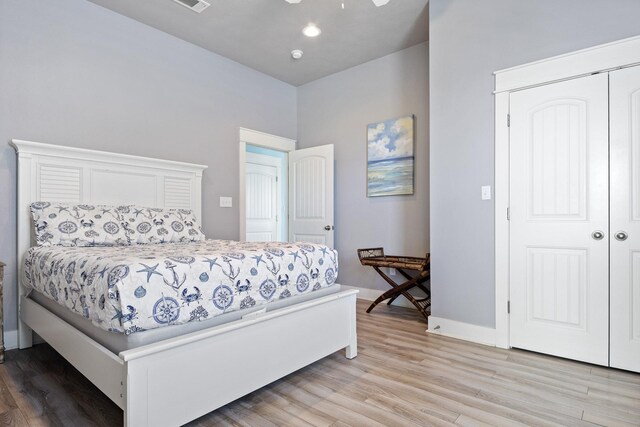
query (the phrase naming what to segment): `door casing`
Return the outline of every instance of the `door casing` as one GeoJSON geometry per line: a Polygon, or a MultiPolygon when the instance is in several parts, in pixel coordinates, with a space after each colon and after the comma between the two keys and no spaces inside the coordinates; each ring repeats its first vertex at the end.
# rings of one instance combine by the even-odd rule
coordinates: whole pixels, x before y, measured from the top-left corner
{"type": "Polygon", "coordinates": [[[240,240],[246,240],[246,166],[246,145],[248,144],[284,152],[294,151],[296,148],[296,141],[291,139],[240,127],[239,132],[239,201],[238,199],[239,212],[240,240]]]}

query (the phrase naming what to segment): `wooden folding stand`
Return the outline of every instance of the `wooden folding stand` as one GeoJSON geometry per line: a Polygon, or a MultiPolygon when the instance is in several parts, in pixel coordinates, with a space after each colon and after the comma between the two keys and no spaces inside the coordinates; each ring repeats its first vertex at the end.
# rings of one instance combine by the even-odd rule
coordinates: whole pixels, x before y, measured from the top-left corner
{"type": "Polygon", "coordinates": [[[431,304],[430,291],[424,284],[430,279],[430,254],[426,254],[425,258],[413,257],[391,256],[385,256],[383,248],[366,248],[357,250],[361,265],[373,267],[377,272],[392,288],[381,295],[375,300],[367,310],[367,314],[378,304],[388,299],[388,306],[398,297],[402,295],[413,304],[426,319],[428,319],[431,304]],[[379,268],[383,267],[393,268],[407,280],[402,283],[398,283],[393,280],[379,268]],[[427,296],[419,299],[407,292],[415,287],[421,289],[427,296]],[[404,270],[413,270],[419,273],[414,277],[404,270]]]}

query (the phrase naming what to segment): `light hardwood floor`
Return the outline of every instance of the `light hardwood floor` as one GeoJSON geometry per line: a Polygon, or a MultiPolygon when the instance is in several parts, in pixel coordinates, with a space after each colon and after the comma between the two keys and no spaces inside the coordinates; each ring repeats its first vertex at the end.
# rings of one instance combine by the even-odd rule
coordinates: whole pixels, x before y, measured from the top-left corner
{"type": "MultiPolygon", "coordinates": [[[[364,313],[368,303],[358,301],[359,356],[349,362],[341,351],[189,424],[193,427],[228,425],[251,426],[391,426],[422,425],[503,426],[640,425],[640,375],[595,366],[517,350],[502,350],[427,334],[425,321],[414,310],[381,305],[371,314],[364,313]]],[[[122,424],[122,412],[47,345],[40,345],[28,350],[7,352],[5,365],[0,365],[0,425],[37,426],[117,426],[122,424]]]]}

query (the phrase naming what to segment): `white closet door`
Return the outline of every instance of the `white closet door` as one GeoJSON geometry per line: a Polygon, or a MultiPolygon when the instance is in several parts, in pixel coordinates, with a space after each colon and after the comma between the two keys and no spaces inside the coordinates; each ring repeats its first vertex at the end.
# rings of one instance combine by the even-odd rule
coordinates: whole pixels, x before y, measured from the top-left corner
{"type": "Polygon", "coordinates": [[[610,153],[611,169],[611,237],[610,241],[611,259],[611,285],[610,362],[612,367],[636,371],[640,372],[640,67],[634,67],[610,73],[610,91],[611,149],[610,153]]]}
{"type": "Polygon", "coordinates": [[[608,365],[608,258],[608,78],[605,73],[511,93],[510,99],[511,126],[510,131],[510,295],[511,307],[510,338],[511,346],[602,365],[608,365]]]}

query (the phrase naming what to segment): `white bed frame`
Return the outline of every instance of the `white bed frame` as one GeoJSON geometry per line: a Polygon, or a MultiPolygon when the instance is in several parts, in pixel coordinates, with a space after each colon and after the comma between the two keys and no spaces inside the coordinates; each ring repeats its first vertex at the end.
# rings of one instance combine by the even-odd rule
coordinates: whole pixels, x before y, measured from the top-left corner
{"type": "MultiPolygon", "coordinates": [[[[115,354],[29,298],[26,288],[19,284],[19,348],[31,347],[33,330],[54,348],[123,410],[125,426],[178,426],[197,418],[343,348],[349,360],[357,356],[355,303],[357,291],[344,291],[288,307],[115,354]]],[[[17,214],[18,233],[17,258],[21,269],[23,256],[32,244],[32,225],[28,205],[34,201],[74,202],[92,204],[135,204],[145,206],[192,209],[201,218],[201,179],[206,166],[16,140],[10,142],[18,154],[18,181],[17,214]]]]}

